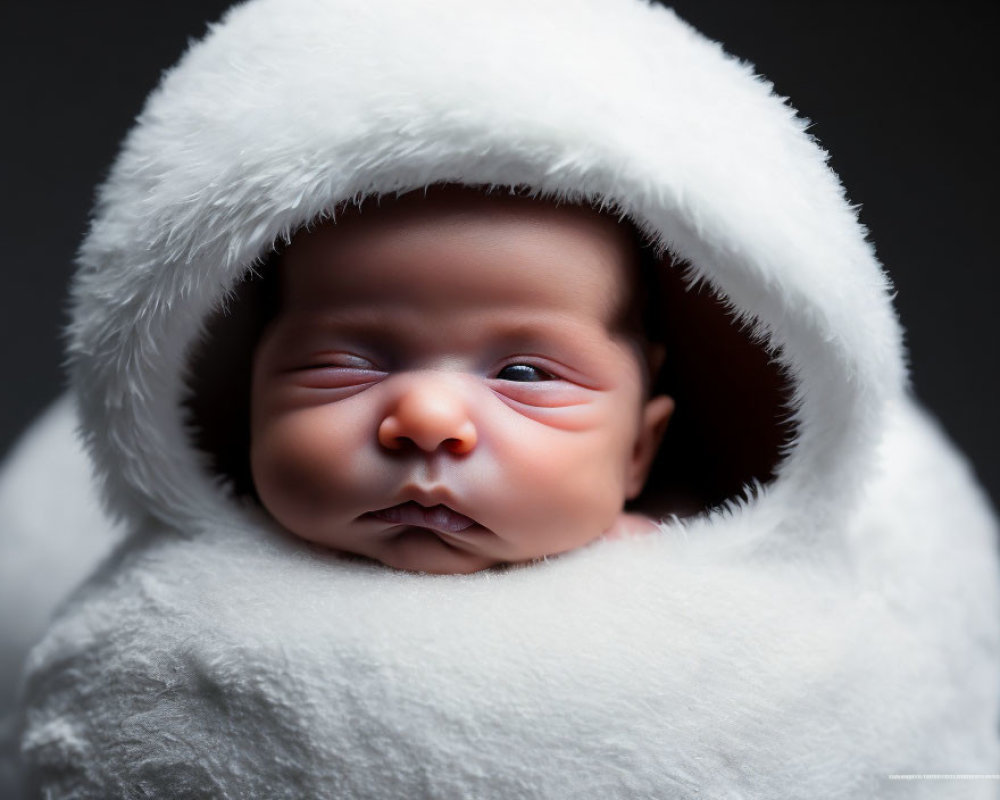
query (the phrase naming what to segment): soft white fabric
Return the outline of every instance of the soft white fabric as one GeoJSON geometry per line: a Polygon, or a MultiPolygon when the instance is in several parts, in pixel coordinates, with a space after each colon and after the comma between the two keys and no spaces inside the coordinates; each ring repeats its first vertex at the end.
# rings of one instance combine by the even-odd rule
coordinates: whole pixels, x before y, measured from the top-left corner
{"type": "Polygon", "coordinates": [[[70,359],[82,426],[110,510],[136,534],[69,603],[29,659],[23,744],[35,784],[51,797],[892,797],[995,797],[996,783],[893,781],[896,773],[990,773],[998,771],[998,585],[994,521],[965,466],[907,396],[900,336],[884,277],[849,204],[801,120],[764,83],[665,10],[634,0],[434,0],[257,0],[238,7],[173,70],[150,99],[103,189],[75,285],[70,359]],[[438,181],[523,186],[557,197],[603,199],[680,257],[766,340],[793,380],[796,433],[774,481],[747,498],[644,539],[604,543],[541,564],[462,577],[409,575],[312,551],[232,499],[189,442],[182,409],[188,352],[204,321],[242,274],[281,240],[346,199],[418,188],[438,181]]]}
{"type": "Polygon", "coordinates": [[[16,780],[17,726],[14,717],[15,696],[23,662],[30,648],[42,637],[59,602],[86,577],[122,536],[122,531],[102,514],[92,481],[90,463],[75,438],[76,416],[69,398],[64,396],[50,406],[18,441],[0,471],[0,797],[13,797],[16,780]]]}

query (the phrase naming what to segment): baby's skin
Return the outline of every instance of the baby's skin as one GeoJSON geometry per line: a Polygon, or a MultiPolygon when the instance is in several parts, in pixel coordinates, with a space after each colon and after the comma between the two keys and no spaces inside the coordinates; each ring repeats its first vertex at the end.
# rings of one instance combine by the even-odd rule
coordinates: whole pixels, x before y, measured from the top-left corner
{"type": "Polygon", "coordinates": [[[264,332],[255,352],[251,400],[251,469],[259,501],[282,526],[306,540],[405,570],[465,574],[500,564],[525,562],[579,548],[603,536],[618,537],[654,530],[651,520],[623,511],[625,501],[639,495],[674,406],[669,396],[648,396],[648,346],[620,322],[636,288],[635,247],[624,225],[589,208],[458,189],[411,195],[344,213],[338,220],[298,234],[280,258],[279,310],[264,332]]]}

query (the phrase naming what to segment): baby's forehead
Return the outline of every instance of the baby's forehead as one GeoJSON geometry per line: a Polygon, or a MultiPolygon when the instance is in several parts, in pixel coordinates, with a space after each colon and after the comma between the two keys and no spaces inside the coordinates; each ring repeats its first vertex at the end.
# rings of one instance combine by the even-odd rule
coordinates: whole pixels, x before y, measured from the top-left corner
{"type": "Polygon", "coordinates": [[[635,228],[618,217],[588,204],[574,203],[501,191],[486,192],[470,187],[446,185],[395,196],[370,198],[359,204],[349,204],[338,207],[332,216],[318,225],[306,227],[294,236],[289,248],[342,246],[349,247],[360,239],[369,245],[380,234],[410,235],[414,242],[445,229],[464,226],[471,231],[491,229],[499,235],[524,236],[534,229],[540,232],[557,227],[565,235],[604,241],[619,248],[622,254],[631,254],[636,244],[635,228]]]}
{"type": "Polygon", "coordinates": [[[557,286],[562,288],[561,302],[576,294],[583,303],[597,293],[606,307],[616,310],[627,305],[639,282],[639,242],[633,226],[590,206],[502,192],[485,193],[471,188],[446,186],[395,197],[366,200],[362,205],[339,208],[331,219],[298,232],[280,257],[284,301],[308,302],[329,291],[368,293],[384,303],[394,294],[432,291],[443,281],[472,295],[503,300],[519,282],[535,286],[541,301],[557,286]]]}

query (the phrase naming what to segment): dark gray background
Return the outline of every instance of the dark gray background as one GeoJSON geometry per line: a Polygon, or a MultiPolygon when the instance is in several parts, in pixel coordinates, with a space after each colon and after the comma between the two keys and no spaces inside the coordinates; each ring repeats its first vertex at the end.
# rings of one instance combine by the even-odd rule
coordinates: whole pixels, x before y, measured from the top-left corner
{"type": "MultiPolygon", "coordinates": [[[[995,501],[1000,500],[1000,428],[996,416],[1000,341],[995,328],[998,282],[995,254],[998,168],[997,3],[977,2],[778,0],[679,0],[673,4],[682,16],[768,76],[814,126],[811,130],[827,148],[896,285],[900,313],[907,330],[917,394],[940,416],[949,432],[969,454],[995,501]]],[[[219,0],[147,2],[7,1],[0,11],[4,91],[2,150],[3,289],[0,293],[0,453],[61,387],[59,331],[64,321],[64,291],[76,247],[84,231],[93,190],[113,158],[120,140],[160,75],[228,4],[219,0]]]]}

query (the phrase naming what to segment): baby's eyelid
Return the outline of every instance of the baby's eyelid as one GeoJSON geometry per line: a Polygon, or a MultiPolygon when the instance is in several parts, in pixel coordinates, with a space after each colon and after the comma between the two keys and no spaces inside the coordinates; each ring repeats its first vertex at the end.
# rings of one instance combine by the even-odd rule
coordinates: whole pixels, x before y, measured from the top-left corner
{"type": "Polygon", "coordinates": [[[301,368],[306,369],[344,369],[370,371],[382,371],[378,365],[366,357],[354,353],[340,352],[332,352],[328,353],[317,353],[307,359],[301,368]]]}
{"type": "Polygon", "coordinates": [[[347,366],[352,368],[371,369],[376,368],[376,365],[368,359],[354,354],[339,354],[334,360],[335,365],[340,366],[347,366]]]}

